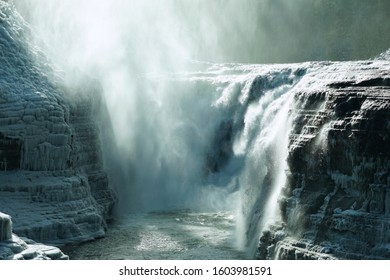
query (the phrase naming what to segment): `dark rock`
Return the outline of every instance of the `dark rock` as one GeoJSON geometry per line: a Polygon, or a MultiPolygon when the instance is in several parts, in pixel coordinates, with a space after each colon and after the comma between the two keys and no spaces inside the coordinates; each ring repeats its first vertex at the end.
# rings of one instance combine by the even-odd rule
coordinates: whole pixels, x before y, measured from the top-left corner
{"type": "MultiPolygon", "coordinates": [[[[361,76],[358,80],[328,82],[322,92],[318,89],[314,91],[301,89],[294,99],[300,104],[290,142],[288,182],[283,192],[281,207],[286,237],[280,241],[275,241],[276,231],[264,232],[260,239],[257,257],[268,258],[266,251],[271,245],[276,246],[274,258],[284,259],[385,259],[390,257],[388,248],[390,232],[389,206],[390,190],[389,180],[390,160],[390,96],[388,63],[384,62],[383,66],[368,68],[362,62],[349,62],[347,69],[355,71],[361,76]]],[[[347,76],[341,66],[338,75],[347,76]]]]}
{"type": "MultiPolygon", "coordinates": [[[[16,234],[37,240],[59,244],[93,239],[105,235],[106,221],[110,216],[116,198],[104,172],[97,116],[102,105],[100,86],[92,78],[84,77],[79,85],[65,86],[64,80],[29,40],[29,29],[17,13],[12,1],[8,2],[1,1],[0,22],[0,154],[0,210],[13,217],[13,229],[16,234]]],[[[24,258],[34,257],[22,252],[24,258]]]]}

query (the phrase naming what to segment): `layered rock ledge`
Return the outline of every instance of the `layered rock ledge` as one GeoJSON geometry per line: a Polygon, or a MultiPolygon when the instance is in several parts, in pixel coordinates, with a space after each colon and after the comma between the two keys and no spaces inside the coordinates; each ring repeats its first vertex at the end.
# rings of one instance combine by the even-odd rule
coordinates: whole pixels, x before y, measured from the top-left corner
{"type": "Polygon", "coordinates": [[[295,95],[294,124],[289,146],[288,167],[288,179],[280,203],[283,217],[281,223],[275,224],[261,235],[257,258],[300,259],[390,259],[390,114],[390,60],[386,53],[375,60],[369,61],[341,62],[329,63],[307,74],[309,79],[313,79],[315,86],[300,88],[295,95]]]}
{"type": "Polygon", "coordinates": [[[62,252],[59,248],[38,243],[30,239],[26,238],[21,238],[14,234],[12,234],[12,222],[10,216],[0,212],[0,259],[13,260],[67,260],[70,258],[62,252]]]}
{"type": "MultiPolygon", "coordinates": [[[[110,217],[115,198],[103,168],[98,124],[96,120],[101,104],[101,93],[99,87],[90,79],[74,88],[65,87],[61,75],[54,71],[45,57],[28,39],[28,28],[13,6],[12,2],[0,1],[0,211],[12,216],[14,233],[41,242],[53,244],[62,244],[90,240],[104,235],[107,221],[110,217]]],[[[9,239],[9,232],[1,231],[0,236],[9,239]]],[[[26,246],[21,242],[22,248],[26,246]]]]}

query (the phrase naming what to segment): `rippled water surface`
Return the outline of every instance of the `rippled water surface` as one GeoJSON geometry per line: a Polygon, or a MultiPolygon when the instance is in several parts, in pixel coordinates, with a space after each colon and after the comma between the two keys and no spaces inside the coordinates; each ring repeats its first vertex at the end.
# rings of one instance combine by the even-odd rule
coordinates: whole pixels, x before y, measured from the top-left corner
{"type": "Polygon", "coordinates": [[[143,214],[135,214],[124,217],[111,225],[106,237],[92,242],[62,248],[65,253],[69,255],[71,259],[192,259],[243,259],[245,255],[235,248],[234,228],[235,224],[234,216],[229,213],[192,213],[188,211],[176,211],[172,212],[153,213],[143,214]]]}

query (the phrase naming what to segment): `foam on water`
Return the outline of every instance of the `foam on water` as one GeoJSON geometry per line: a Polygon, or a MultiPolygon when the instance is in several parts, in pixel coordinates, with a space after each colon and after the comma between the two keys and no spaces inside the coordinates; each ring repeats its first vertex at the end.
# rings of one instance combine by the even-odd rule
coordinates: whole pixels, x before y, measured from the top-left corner
{"type": "Polygon", "coordinates": [[[232,213],[225,212],[203,213],[196,213],[189,211],[173,211],[169,212],[153,212],[146,214],[137,214],[127,215],[113,224],[108,231],[106,238],[80,245],[64,247],[63,251],[69,254],[71,259],[242,259],[245,255],[235,248],[232,234],[234,226],[234,217],[232,213]]]}

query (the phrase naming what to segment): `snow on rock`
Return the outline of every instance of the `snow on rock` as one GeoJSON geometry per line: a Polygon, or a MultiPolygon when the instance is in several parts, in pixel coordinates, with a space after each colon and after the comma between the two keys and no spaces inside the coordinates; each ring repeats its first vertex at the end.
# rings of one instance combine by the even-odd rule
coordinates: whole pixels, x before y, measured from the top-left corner
{"type": "Polygon", "coordinates": [[[30,239],[26,238],[21,238],[14,234],[13,234],[11,238],[7,240],[0,243],[0,260],[67,260],[70,258],[62,252],[59,248],[38,243],[30,239]]]}
{"type": "Polygon", "coordinates": [[[215,65],[206,72],[190,76],[192,80],[206,81],[221,88],[222,93],[215,106],[228,112],[219,127],[217,140],[207,161],[207,168],[212,173],[237,175],[237,185],[240,185],[245,240],[251,256],[263,259],[390,259],[390,172],[390,62],[387,51],[377,59],[364,61],[338,62],[309,62],[297,64],[261,65],[243,65],[235,64],[215,65]],[[273,125],[272,118],[264,122],[267,110],[277,112],[282,106],[277,102],[283,94],[293,96],[289,105],[289,117],[270,112],[270,116],[278,116],[281,124],[291,121],[291,128],[273,125]],[[280,129],[288,135],[287,154],[277,153],[285,148],[277,140],[285,136],[280,129]],[[228,169],[234,163],[242,167],[242,173],[233,173],[240,168],[228,169]],[[282,188],[276,199],[269,189],[282,188]],[[272,145],[262,145],[268,142],[275,142],[276,148],[272,149],[272,145]],[[266,134],[270,129],[279,137],[271,138],[273,133],[266,134]],[[272,216],[268,206],[276,207],[272,216]],[[285,168],[281,169],[283,161],[287,161],[285,168]],[[256,252],[250,251],[253,246],[257,248],[256,252]]]}
{"type": "Polygon", "coordinates": [[[390,132],[389,128],[390,112],[390,60],[382,59],[366,61],[320,63],[321,67],[309,69],[307,74],[302,78],[299,91],[295,93],[293,130],[290,136],[287,179],[282,196],[279,201],[283,219],[279,225],[274,225],[261,234],[257,258],[308,259],[390,259],[389,243],[390,227],[389,210],[390,206],[390,168],[390,132]],[[281,231],[286,238],[276,238],[281,231]]]}
{"type": "MultiPolygon", "coordinates": [[[[42,242],[48,242],[52,244],[61,244],[93,239],[104,235],[106,223],[114,202],[114,195],[108,184],[107,175],[103,170],[98,127],[94,118],[100,105],[100,90],[91,79],[85,79],[85,83],[70,89],[65,87],[59,74],[52,69],[44,56],[28,39],[29,29],[14,8],[12,1],[0,1],[0,210],[13,216],[13,229],[16,234],[42,242]]],[[[9,232],[5,232],[2,237],[9,236],[9,232]]],[[[53,251],[48,251],[52,256],[57,254],[53,251]]],[[[32,257],[26,253],[23,258],[32,257]]]]}
{"type": "Polygon", "coordinates": [[[376,59],[364,61],[338,62],[309,62],[297,64],[261,65],[246,65],[234,64],[214,65],[205,72],[192,75],[189,79],[213,84],[221,89],[221,94],[215,104],[218,109],[228,111],[217,131],[217,136],[206,163],[209,171],[222,177],[226,174],[236,176],[241,193],[244,233],[250,256],[265,259],[279,258],[286,259],[389,259],[390,214],[390,149],[390,63],[388,51],[376,59]],[[282,107],[279,102],[283,96],[290,96],[288,116],[277,113],[282,107]],[[291,126],[276,125],[267,115],[274,116],[283,124],[291,121],[291,126]],[[278,153],[285,148],[280,141],[287,134],[287,153],[278,153]],[[282,188],[277,197],[269,189],[282,188]],[[234,163],[242,167],[228,170],[234,163]],[[271,216],[269,206],[276,208],[271,216]],[[250,250],[258,244],[256,252],[250,250]],[[284,168],[283,161],[288,162],[284,168]],[[274,147],[269,142],[276,143],[274,147]]]}
{"type": "Polygon", "coordinates": [[[70,258],[62,252],[59,248],[38,243],[30,239],[26,238],[20,238],[16,235],[12,233],[12,222],[10,216],[1,212],[0,213],[0,260],[10,259],[21,260],[41,259],[52,260],[66,260],[70,258]]]}
{"type": "Polygon", "coordinates": [[[12,236],[12,224],[11,217],[8,215],[1,212],[0,213],[0,242],[10,239],[12,236]]]}

